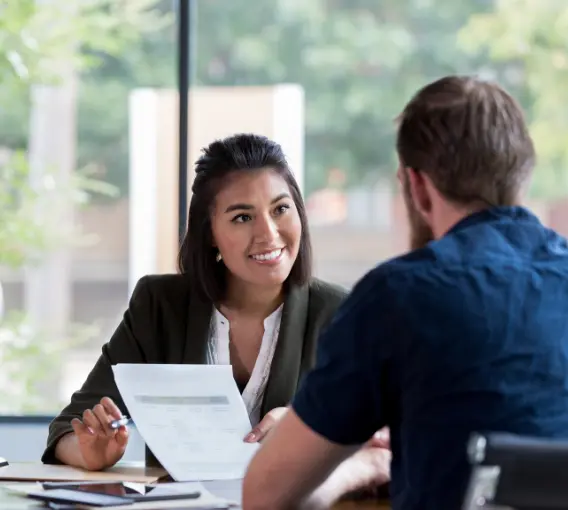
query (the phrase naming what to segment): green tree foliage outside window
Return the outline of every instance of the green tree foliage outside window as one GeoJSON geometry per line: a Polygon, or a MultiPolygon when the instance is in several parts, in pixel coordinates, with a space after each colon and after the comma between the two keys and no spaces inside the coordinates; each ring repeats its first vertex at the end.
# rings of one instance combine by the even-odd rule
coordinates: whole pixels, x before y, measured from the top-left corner
{"type": "MultiPolygon", "coordinates": [[[[94,162],[84,165],[65,181],[59,178],[57,169],[48,169],[41,179],[32,180],[26,152],[28,125],[30,88],[35,85],[57,85],[59,80],[54,63],[65,61],[84,73],[99,66],[103,60],[121,53],[122,49],[140,38],[144,32],[153,30],[172,22],[153,9],[154,2],[147,0],[130,0],[121,2],[102,0],[86,0],[75,6],[61,0],[38,2],[31,0],[0,2],[0,114],[2,129],[0,141],[0,266],[16,269],[38,262],[53,249],[88,241],[90,236],[75,229],[63,231],[47,217],[61,204],[85,205],[93,196],[112,198],[118,196],[116,187],[93,176],[94,162]]],[[[65,351],[96,336],[98,329],[95,325],[69,324],[65,332],[55,335],[34,323],[23,312],[10,312],[0,317],[0,381],[3,391],[0,413],[30,413],[52,412],[55,403],[43,398],[42,383],[50,380],[60,367],[65,351]]]]}

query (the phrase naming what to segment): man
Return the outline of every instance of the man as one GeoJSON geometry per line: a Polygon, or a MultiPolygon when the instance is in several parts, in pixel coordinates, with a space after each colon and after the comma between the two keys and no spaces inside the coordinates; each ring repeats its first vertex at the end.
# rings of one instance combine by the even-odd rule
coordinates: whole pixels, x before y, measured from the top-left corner
{"type": "Polygon", "coordinates": [[[367,457],[369,448],[359,449],[381,426],[389,425],[392,454],[390,493],[393,510],[451,510],[460,508],[468,480],[467,443],[473,431],[502,431],[544,437],[568,437],[568,245],[562,237],[544,227],[532,213],[518,205],[534,167],[535,153],[520,107],[497,85],[466,77],[446,77],[421,89],[400,115],[397,138],[399,173],[412,232],[412,252],[378,266],[359,282],[320,340],[317,366],[306,378],[290,409],[251,462],[244,484],[244,510],[325,506],[346,487],[346,467],[374,469],[367,457]]]}

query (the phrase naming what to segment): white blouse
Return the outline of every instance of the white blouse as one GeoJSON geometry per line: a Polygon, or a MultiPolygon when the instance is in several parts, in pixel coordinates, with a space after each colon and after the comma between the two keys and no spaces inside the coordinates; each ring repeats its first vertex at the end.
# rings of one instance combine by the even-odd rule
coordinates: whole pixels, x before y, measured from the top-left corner
{"type": "MultiPolygon", "coordinates": [[[[264,332],[259,353],[249,380],[242,394],[243,400],[247,409],[252,427],[256,426],[261,419],[261,409],[264,395],[279,334],[283,305],[282,305],[264,320],[264,332]]],[[[229,322],[216,308],[213,315],[207,351],[207,363],[214,365],[230,365],[229,334],[230,326],[229,322]]]]}

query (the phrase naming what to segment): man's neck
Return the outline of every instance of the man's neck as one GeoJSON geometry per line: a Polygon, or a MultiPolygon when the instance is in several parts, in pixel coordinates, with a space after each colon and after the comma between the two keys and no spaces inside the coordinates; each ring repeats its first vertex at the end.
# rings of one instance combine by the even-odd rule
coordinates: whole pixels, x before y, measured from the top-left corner
{"type": "Polygon", "coordinates": [[[457,206],[449,203],[445,203],[439,207],[439,209],[436,214],[436,218],[432,227],[432,231],[435,239],[439,239],[449,232],[454,226],[467,217],[475,213],[488,208],[487,206],[473,206],[469,207],[457,206]]]}

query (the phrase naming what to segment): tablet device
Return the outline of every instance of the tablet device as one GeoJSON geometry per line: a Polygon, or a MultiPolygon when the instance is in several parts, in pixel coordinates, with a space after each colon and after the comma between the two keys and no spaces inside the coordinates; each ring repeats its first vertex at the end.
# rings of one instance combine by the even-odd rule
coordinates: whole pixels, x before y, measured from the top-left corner
{"type": "Polygon", "coordinates": [[[103,494],[91,493],[67,489],[52,489],[39,492],[31,492],[27,494],[28,497],[34,499],[46,502],[63,503],[81,504],[98,507],[113,506],[124,506],[133,504],[135,502],[126,498],[107,495],[103,494]]]}
{"type": "Polygon", "coordinates": [[[47,492],[56,489],[64,489],[93,494],[98,494],[122,498],[126,499],[132,502],[159,501],[172,500],[195,499],[201,496],[199,491],[184,492],[168,489],[159,485],[147,485],[123,482],[100,482],[96,483],[90,482],[44,482],[42,485],[47,492]]]}

